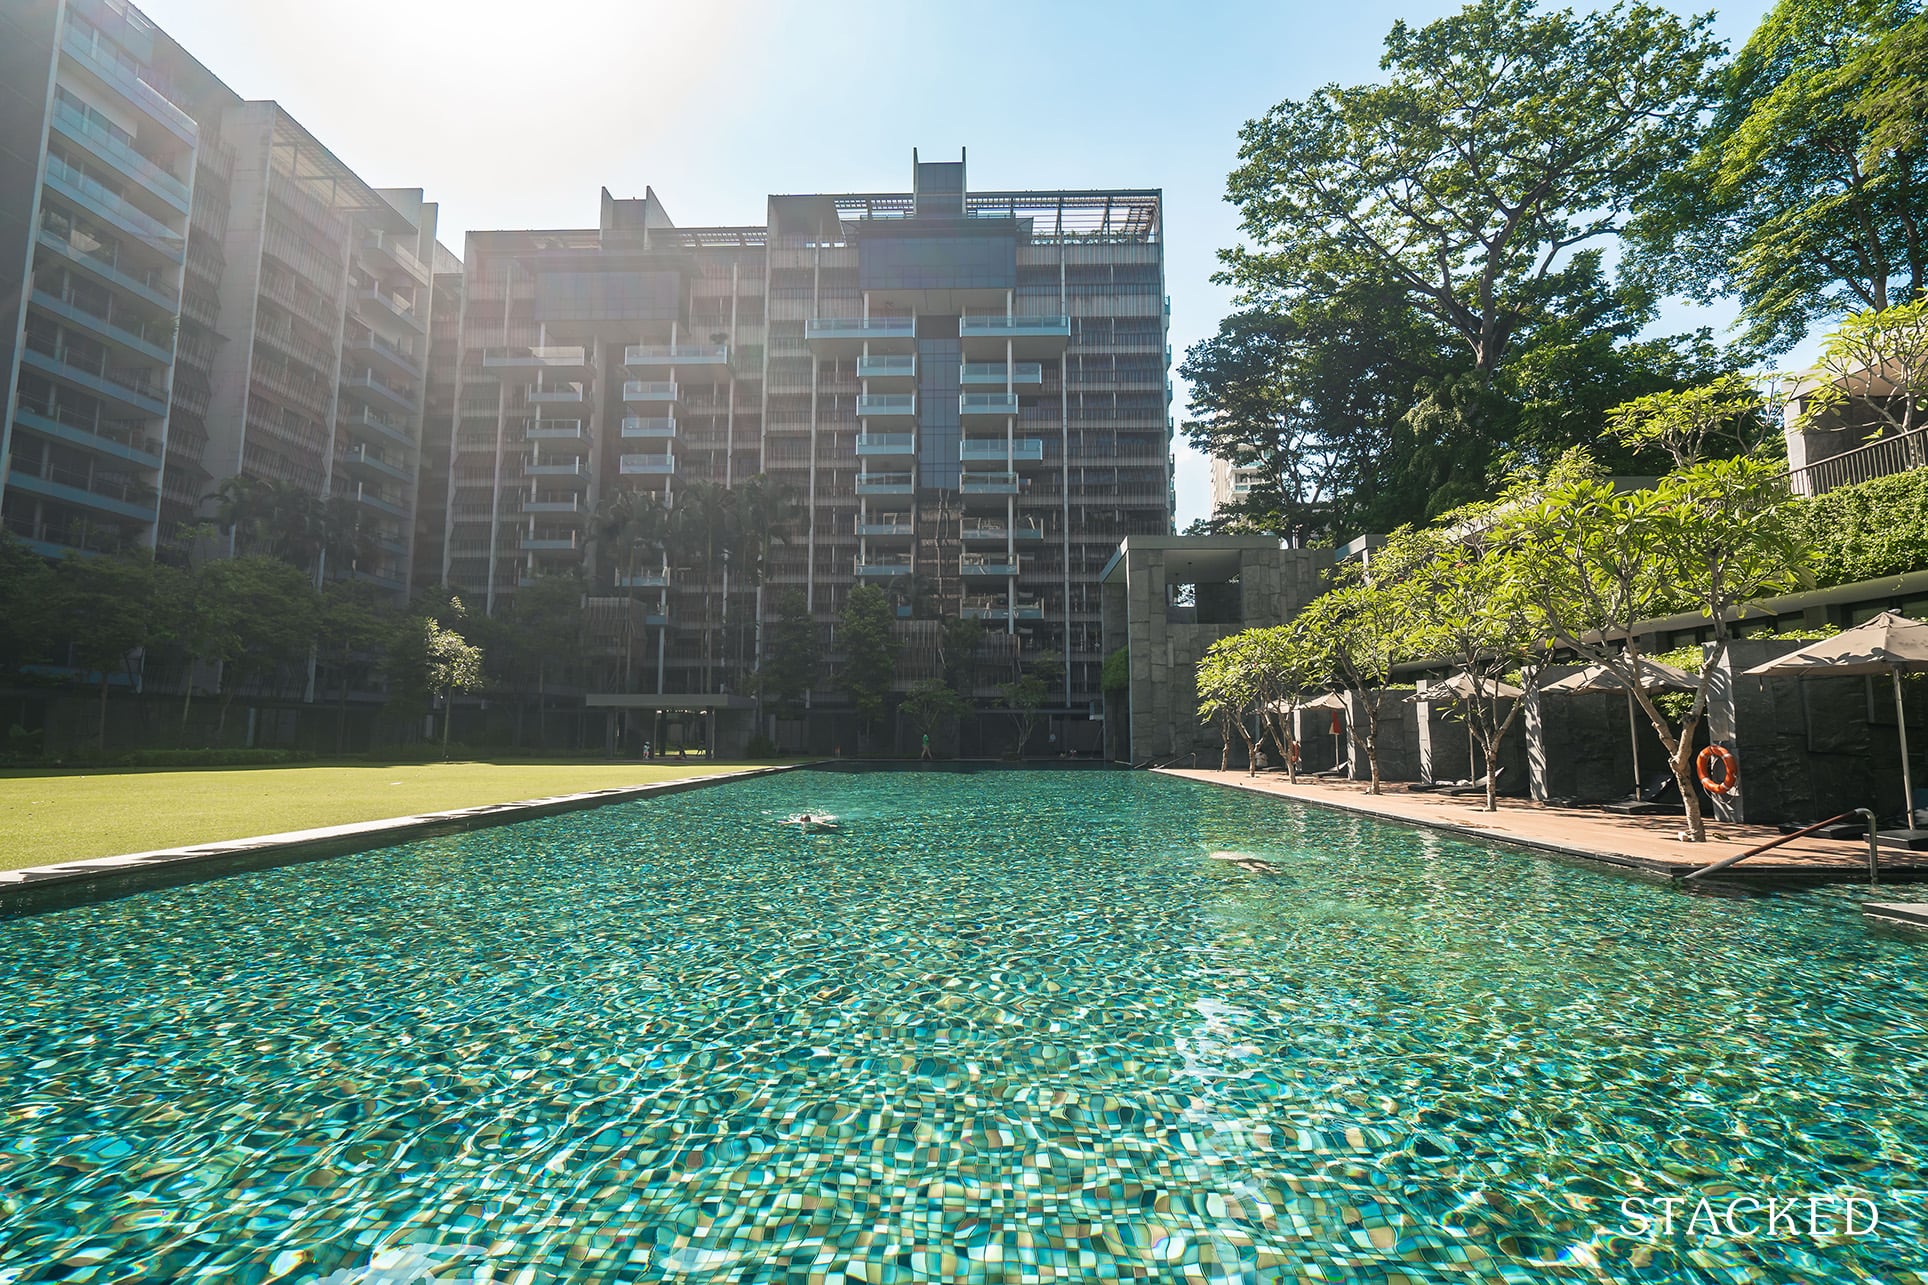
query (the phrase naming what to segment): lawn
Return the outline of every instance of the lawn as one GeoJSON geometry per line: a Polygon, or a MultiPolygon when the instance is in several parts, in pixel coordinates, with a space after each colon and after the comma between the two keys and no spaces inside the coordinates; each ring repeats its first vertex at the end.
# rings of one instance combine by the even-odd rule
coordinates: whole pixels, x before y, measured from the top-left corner
{"type": "Polygon", "coordinates": [[[5,869],[608,788],[770,765],[689,759],[648,764],[585,762],[330,763],[281,767],[178,770],[119,769],[0,770],[0,869],[5,869]]]}

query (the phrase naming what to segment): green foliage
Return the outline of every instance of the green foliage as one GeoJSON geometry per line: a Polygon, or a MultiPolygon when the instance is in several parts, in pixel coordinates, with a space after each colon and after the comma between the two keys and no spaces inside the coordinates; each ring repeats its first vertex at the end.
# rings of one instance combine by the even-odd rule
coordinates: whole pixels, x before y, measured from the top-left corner
{"type": "Polygon", "coordinates": [[[893,615],[888,596],[877,586],[859,585],[851,591],[840,619],[838,642],[844,657],[838,678],[867,730],[874,728],[885,712],[893,677],[897,648],[893,628],[893,615]]]}
{"type": "Polygon", "coordinates": [[[804,594],[792,588],[777,597],[765,658],[758,676],[759,690],[777,718],[794,719],[802,716],[804,695],[818,682],[821,650],[817,627],[807,608],[804,594]]]}
{"type": "Polygon", "coordinates": [[[1928,569],[1928,468],[1919,468],[1840,488],[1798,503],[1796,513],[1797,540],[1814,551],[1813,575],[1816,585],[1831,586],[1928,569]]]}
{"type": "Polygon", "coordinates": [[[149,768],[227,767],[284,765],[312,761],[315,755],[306,752],[282,749],[158,749],[134,751],[118,756],[114,761],[117,766],[149,768]]]}
{"type": "Polygon", "coordinates": [[[7,531],[0,530],[0,670],[10,671],[20,665],[46,659],[55,641],[51,611],[54,592],[54,572],[45,559],[7,531]]]}
{"type": "Polygon", "coordinates": [[[1128,648],[1121,647],[1108,654],[1104,659],[1101,674],[1101,691],[1107,695],[1123,695],[1130,690],[1130,668],[1128,648]]]}
{"type": "Polygon", "coordinates": [[[1797,343],[1813,322],[1847,308],[1884,307],[1928,286],[1928,240],[1920,232],[1920,202],[1928,165],[1919,141],[1928,112],[1928,23],[1917,0],[1779,0],[1720,78],[1714,114],[1690,164],[1668,168],[1636,222],[1633,272],[1701,299],[1738,294],[1753,343],[1773,350],[1797,343]]]}
{"type": "Polygon", "coordinates": [[[1040,711],[1050,700],[1063,678],[1062,664],[1055,657],[1044,657],[1033,663],[1030,672],[1020,674],[1015,680],[997,685],[1001,699],[1014,720],[1016,732],[1015,752],[1021,755],[1030,738],[1040,711]]]}
{"type": "Polygon", "coordinates": [[[1324,293],[1334,282],[1365,275],[1393,282],[1409,302],[1460,339],[1482,376],[1498,370],[1515,339],[1546,319],[1561,316],[1571,295],[1587,292],[1598,275],[1599,251],[1585,247],[1613,236],[1625,211],[1666,171],[1688,155],[1706,77],[1718,50],[1705,18],[1683,22],[1664,10],[1637,3],[1577,18],[1571,11],[1541,12],[1528,0],[1480,0],[1418,29],[1399,21],[1386,39],[1385,84],[1323,87],[1301,102],[1283,102],[1241,130],[1241,165],[1229,179],[1252,248],[1225,251],[1226,277],[1250,299],[1324,293]]]}
{"type": "Polygon", "coordinates": [[[935,679],[925,679],[913,684],[900,705],[900,709],[922,736],[928,737],[944,719],[959,716],[971,708],[948,683],[935,679]]]}
{"type": "Polygon", "coordinates": [[[968,702],[975,692],[978,657],[986,631],[984,623],[976,618],[956,617],[944,622],[942,644],[945,681],[968,702]]]}
{"type": "Polygon", "coordinates": [[[1688,466],[1705,458],[1710,444],[1722,438],[1745,447],[1763,438],[1763,400],[1745,376],[1731,372],[1689,389],[1656,392],[1619,404],[1608,415],[1608,430],[1617,440],[1634,449],[1657,447],[1666,451],[1678,466],[1688,466]]]}
{"type": "Polygon", "coordinates": [[[765,734],[758,733],[749,738],[743,756],[749,759],[763,759],[776,757],[779,751],[775,742],[765,734]]]}
{"type": "Polygon", "coordinates": [[[1928,424],[1928,293],[1913,301],[1884,309],[1868,309],[1851,314],[1826,336],[1802,418],[1802,427],[1840,423],[1867,430],[1870,436],[1907,434],[1928,424]]]}

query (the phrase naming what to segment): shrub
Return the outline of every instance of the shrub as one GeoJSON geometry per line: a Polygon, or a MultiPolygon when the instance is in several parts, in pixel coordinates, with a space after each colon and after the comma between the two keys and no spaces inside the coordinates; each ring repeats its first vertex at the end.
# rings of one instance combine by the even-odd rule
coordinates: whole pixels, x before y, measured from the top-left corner
{"type": "Polygon", "coordinates": [[[1840,488],[1803,502],[1797,520],[1797,530],[1817,555],[1813,571],[1819,588],[1928,569],[1928,468],[1919,468],[1840,488]]]}
{"type": "Polygon", "coordinates": [[[763,733],[758,733],[750,738],[746,745],[744,752],[745,757],[753,759],[770,758],[777,756],[778,748],[774,741],[763,733]]]}
{"type": "Polygon", "coordinates": [[[312,761],[315,756],[308,752],[280,749],[162,749],[134,751],[119,756],[114,762],[119,766],[149,768],[223,767],[285,765],[312,761]]]}

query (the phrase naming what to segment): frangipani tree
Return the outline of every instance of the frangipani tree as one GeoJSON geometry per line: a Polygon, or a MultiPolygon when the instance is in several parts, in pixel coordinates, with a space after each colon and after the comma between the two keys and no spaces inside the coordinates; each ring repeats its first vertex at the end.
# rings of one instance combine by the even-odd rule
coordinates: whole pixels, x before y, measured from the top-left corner
{"type": "Polygon", "coordinates": [[[1409,586],[1376,555],[1372,563],[1343,571],[1341,583],[1314,601],[1300,617],[1301,626],[1320,640],[1321,649],[1337,682],[1356,696],[1364,717],[1363,741],[1369,768],[1369,792],[1380,794],[1379,724],[1386,686],[1394,664],[1410,655],[1411,607],[1409,586]]]}
{"type": "Polygon", "coordinates": [[[1928,425],[1928,295],[1927,291],[1913,302],[1851,314],[1825,338],[1815,372],[1821,383],[1808,395],[1801,422],[1805,428],[1823,416],[1852,407],[1860,416],[1869,437],[1906,435],[1928,425]]]}
{"type": "Polygon", "coordinates": [[[1622,403],[1608,412],[1608,433],[1621,443],[1636,449],[1655,447],[1665,450],[1680,468],[1706,459],[1708,443],[1725,435],[1752,447],[1761,435],[1763,400],[1748,375],[1729,372],[1700,385],[1682,390],[1664,390],[1622,403]]]}
{"type": "Polygon", "coordinates": [[[1650,490],[1622,492],[1598,477],[1574,476],[1574,460],[1566,461],[1567,479],[1541,489],[1526,484],[1511,490],[1489,535],[1511,566],[1518,602],[1545,639],[1606,668],[1631,692],[1665,746],[1686,807],[1689,833],[1696,842],[1705,839],[1705,825],[1693,775],[1694,733],[1706,707],[1708,677],[1728,645],[1737,608],[1751,598],[1794,587],[1810,555],[1792,527],[1793,505],[1778,463],[1750,456],[1693,465],[1671,473],[1650,490]],[[1685,611],[1696,611],[1713,625],[1713,648],[1686,713],[1676,724],[1641,684],[1643,656],[1634,628],[1639,622],[1685,611]]]}

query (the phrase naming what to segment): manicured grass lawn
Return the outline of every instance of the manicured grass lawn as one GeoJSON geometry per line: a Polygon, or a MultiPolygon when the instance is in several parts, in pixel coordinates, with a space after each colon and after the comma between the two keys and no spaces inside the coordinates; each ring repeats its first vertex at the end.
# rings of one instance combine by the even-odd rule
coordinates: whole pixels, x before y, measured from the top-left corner
{"type": "Polygon", "coordinates": [[[694,758],[643,764],[580,762],[331,763],[268,768],[222,768],[189,770],[73,769],[0,771],[0,869],[163,848],[703,775],[770,763],[711,763],[694,758]]]}

